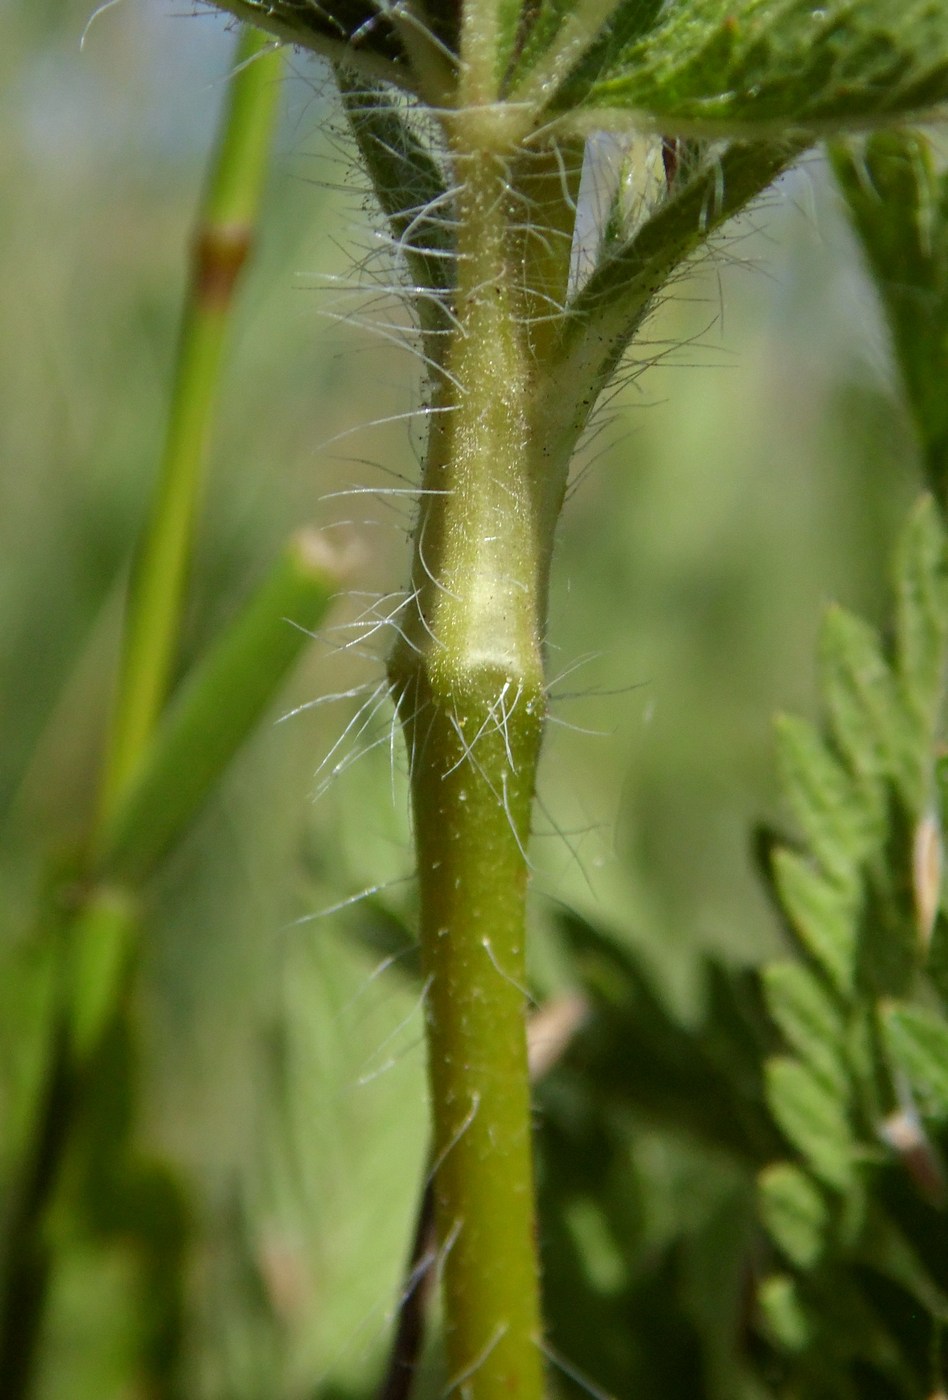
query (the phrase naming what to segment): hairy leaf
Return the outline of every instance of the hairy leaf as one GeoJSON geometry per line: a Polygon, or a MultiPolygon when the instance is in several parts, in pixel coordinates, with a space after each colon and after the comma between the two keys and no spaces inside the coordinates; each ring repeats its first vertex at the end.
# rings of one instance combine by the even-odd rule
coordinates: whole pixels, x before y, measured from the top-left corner
{"type": "Polygon", "coordinates": [[[414,285],[412,299],[422,329],[437,337],[448,325],[444,301],[453,283],[451,220],[447,191],[439,166],[412,128],[406,114],[386,90],[366,86],[343,67],[336,74],[348,120],[380,206],[389,221],[398,251],[402,254],[414,285]]]}
{"type": "Polygon", "coordinates": [[[646,34],[630,43],[617,40],[598,49],[599,68],[593,73],[588,62],[578,66],[552,102],[557,112],[586,107],[606,124],[605,110],[631,112],[662,130],[741,135],[851,127],[928,110],[948,99],[948,9],[938,0],[831,0],[817,7],[809,0],[691,0],[686,4],[668,4],[646,34]]]}

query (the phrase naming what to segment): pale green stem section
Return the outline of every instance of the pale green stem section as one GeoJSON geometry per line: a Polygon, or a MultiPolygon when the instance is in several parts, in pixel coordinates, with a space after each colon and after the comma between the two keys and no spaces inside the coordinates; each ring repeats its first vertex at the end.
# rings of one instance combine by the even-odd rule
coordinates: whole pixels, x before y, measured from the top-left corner
{"type": "Polygon", "coordinates": [[[116,707],[104,772],[100,817],[107,820],[138,765],[165,700],[175,660],[196,515],[199,505],[235,283],[249,252],[264,183],[275,118],[282,59],[261,33],[249,29],[241,39],[217,156],[210,173],[194,243],[190,294],[182,328],[169,425],[153,505],[133,562],[116,707]]]}
{"type": "Polygon", "coordinates": [[[540,638],[545,605],[548,550],[537,534],[537,484],[526,434],[530,357],[511,282],[507,152],[466,137],[484,132],[474,113],[469,129],[458,123],[455,155],[458,186],[458,322],[434,416],[412,575],[417,601],[389,668],[410,751],[435,1147],[435,1198],[443,1281],[450,1394],[470,1400],[540,1400],[543,1389],[525,1027],[524,960],[526,849],[545,704],[540,638]]]}
{"type": "Polygon", "coordinates": [[[491,104],[497,99],[499,78],[498,59],[502,34],[501,9],[504,0],[462,0],[461,39],[461,63],[458,88],[458,106],[461,111],[474,107],[491,104]]]}

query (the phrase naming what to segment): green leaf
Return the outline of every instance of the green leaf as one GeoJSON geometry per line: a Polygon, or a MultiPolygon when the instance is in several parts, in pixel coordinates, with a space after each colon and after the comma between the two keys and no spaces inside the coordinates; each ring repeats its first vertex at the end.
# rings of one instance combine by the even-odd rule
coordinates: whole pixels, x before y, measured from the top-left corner
{"type": "Polygon", "coordinates": [[[96,888],[79,915],[69,928],[67,955],[69,962],[69,998],[67,1010],[71,1049],[77,1063],[82,1066],[93,1056],[120,1002],[120,993],[137,935],[137,909],[127,891],[101,886],[96,888]]]}
{"type": "Polygon", "coordinates": [[[779,1347],[791,1353],[803,1352],[813,1338],[814,1328],[799,1294],[798,1286],[790,1276],[780,1274],[772,1275],[763,1281],[758,1292],[758,1301],[764,1327],[779,1347]]]}
{"type": "MultiPolygon", "coordinates": [[[[413,85],[412,76],[397,27],[390,16],[368,0],[331,0],[326,4],[310,4],[300,0],[210,0],[219,8],[269,33],[282,42],[300,46],[338,62],[343,61],[370,78],[381,79],[411,89],[413,85]]],[[[456,49],[457,19],[456,12],[445,42],[452,50],[456,49]]]]}
{"type": "Polygon", "coordinates": [[[800,963],[780,962],[767,966],[762,973],[768,1009],[790,1047],[842,1098],[848,1097],[848,1080],[844,1049],[845,1027],[838,1007],[817,976],[800,963]]]}
{"type": "Polygon", "coordinates": [[[948,921],[942,913],[936,920],[932,931],[925,968],[927,973],[939,995],[943,1006],[948,1007],[948,921]]]}
{"type": "Polygon", "coordinates": [[[791,1057],[778,1057],[768,1062],[766,1069],[766,1088],[769,1107],[778,1125],[788,1141],[799,1151],[819,1180],[836,1189],[846,1190],[852,1181],[854,1143],[847,1117],[837,1094],[827,1084],[825,1079],[808,1066],[791,1057]]]}
{"type": "Polygon", "coordinates": [[[400,252],[404,256],[414,287],[413,302],[423,329],[437,335],[445,331],[449,323],[442,296],[452,288],[454,267],[452,221],[444,180],[438,165],[409,124],[403,101],[379,88],[370,88],[343,67],[336,75],[346,114],[381,208],[388,219],[400,252]]]}
{"type": "Polygon", "coordinates": [[[790,1262],[804,1269],[813,1268],[824,1251],[829,1225],[829,1213],[825,1199],[808,1174],[793,1164],[782,1162],[766,1167],[758,1179],[758,1193],[761,1213],[765,1225],[778,1246],[790,1262]]]}
{"type": "Polygon", "coordinates": [[[631,44],[648,32],[657,19],[664,0],[638,0],[635,4],[614,0],[542,0],[527,34],[519,57],[509,77],[508,93],[512,101],[521,101],[530,96],[548,96],[567,73],[571,87],[585,88],[631,44]]]}
{"type": "Polygon", "coordinates": [[[902,376],[922,446],[930,484],[944,505],[948,499],[948,394],[944,393],[948,364],[948,174],[936,171],[928,139],[916,131],[874,134],[861,149],[836,149],[833,154],[834,170],[879,295],[892,338],[896,362],[902,376]]]}
{"type": "Polygon", "coordinates": [[[829,0],[817,7],[809,0],[691,0],[686,4],[667,5],[645,35],[625,45],[603,47],[597,72],[581,63],[555,94],[552,105],[560,113],[581,106],[606,125],[605,109],[620,109],[663,131],[741,135],[857,127],[884,117],[903,117],[931,109],[948,99],[948,9],[938,0],[829,0]]]}
{"type": "Polygon", "coordinates": [[[598,398],[654,304],[654,300],[685,261],[706,243],[710,236],[780,175],[804,147],[780,142],[733,143],[711,167],[706,162],[680,183],[631,238],[608,244],[605,254],[568,307],[561,335],[552,357],[549,372],[540,382],[532,420],[550,445],[545,454],[555,461],[573,451],[598,398]]]}
{"type": "Polygon", "coordinates": [[[853,772],[872,790],[888,780],[894,781],[912,810],[918,799],[911,730],[891,669],[883,657],[876,632],[859,618],[839,607],[830,607],[824,622],[821,641],[822,690],[830,712],[833,733],[853,772]]]}
{"type": "Polygon", "coordinates": [[[776,886],[781,903],[804,946],[829,975],[837,989],[848,996],[852,990],[855,970],[858,914],[858,897],[823,875],[806,858],[788,850],[778,850],[774,856],[773,867],[776,886]]]}
{"type": "Polygon", "coordinates": [[[936,1117],[948,1117],[948,1022],[934,1013],[921,1008],[897,1003],[884,1007],[880,1014],[886,1048],[893,1064],[909,1081],[924,1111],[936,1117]]]}
{"type": "Polygon", "coordinates": [[[780,716],[777,721],[778,761],[782,788],[815,856],[824,870],[845,888],[853,887],[860,863],[884,840],[883,815],[877,803],[854,783],[849,773],[832,753],[813,725],[803,719],[791,716],[780,716]]]}
{"type": "MultiPolygon", "coordinates": [[[[925,496],[916,507],[901,535],[896,564],[897,609],[896,624],[898,670],[907,707],[915,728],[915,750],[925,766],[919,780],[925,790],[919,795],[923,801],[930,796],[932,755],[945,687],[945,652],[948,639],[948,574],[945,535],[934,500],[925,496]]],[[[948,392],[943,378],[942,398],[948,405],[948,392]]],[[[946,301],[946,326],[948,322],[948,305],[946,301]]]]}
{"type": "Polygon", "coordinates": [[[490,0],[496,6],[497,16],[497,41],[495,74],[498,92],[502,89],[505,74],[509,71],[520,37],[524,17],[521,12],[521,0],[490,0]]]}
{"type": "Polygon", "coordinates": [[[185,678],[167,710],[121,805],[101,836],[97,867],[110,879],[135,882],[144,879],[170,847],[179,840],[225,768],[255,726],[326,611],[336,582],[331,559],[318,535],[303,530],[292,539],[270,573],[196,669],[185,678]]]}

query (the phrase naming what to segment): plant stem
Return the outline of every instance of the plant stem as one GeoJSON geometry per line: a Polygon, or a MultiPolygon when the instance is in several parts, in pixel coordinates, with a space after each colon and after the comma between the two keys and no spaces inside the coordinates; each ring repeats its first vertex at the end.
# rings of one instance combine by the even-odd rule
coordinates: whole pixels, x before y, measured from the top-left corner
{"type": "Polygon", "coordinates": [[[24,1400],[33,1393],[52,1256],[43,1225],[81,1104],[88,1059],[94,1051],[104,1016],[114,1014],[113,993],[122,959],[120,951],[133,939],[136,912],[133,902],[121,893],[100,886],[81,896],[72,888],[77,903],[68,907],[64,894],[70,883],[65,875],[51,891],[52,901],[45,911],[43,933],[54,945],[53,975],[54,993],[44,1074],[21,1170],[4,1204],[3,1249],[0,1261],[0,1390],[5,1400],[24,1400]]]}
{"type": "Polygon", "coordinates": [[[457,185],[457,323],[434,408],[413,567],[414,606],[390,663],[391,682],[408,743],[419,879],[435,1153],[434,1188],[445,1307],[450,1390],[470,1400],[540,1400],[543,1390],[525,1025],[525,956],[526,850],[545,707],[541,638],[545,612],[549,543],[538,531],[539,484],[528,439],[530,356],[513,273],[509,163],[503,130],[493,132],[476,111],[457,115],[454,144],[457,185]]]}
{"type": "Polygon", "coordinates": [[[263,187],[276,110],[282,58],[259,31],[247,29],[238,47],[228,109],[223,118],[219,147],[210,172],[193,246],[190,293],[182,327],[168,431],[153,505],[133,563],[116,708],[103,777],[100,820],[108,820],[142,756],[166,696],[175,659],[193,537],[235,285],[249,253],[263,187]]]}

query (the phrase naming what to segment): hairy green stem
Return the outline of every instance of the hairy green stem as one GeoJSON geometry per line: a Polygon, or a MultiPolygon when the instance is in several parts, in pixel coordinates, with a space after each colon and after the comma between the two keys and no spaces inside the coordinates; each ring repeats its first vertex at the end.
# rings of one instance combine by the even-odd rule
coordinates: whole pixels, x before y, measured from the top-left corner
{"type": "Polygon", "coordinates": [[[434,1189],[444,1293],[450,1393],[481,1400],[504,1395],[540,1400],[543,1390],[525,1027],[525,949],[526,850],[545,705],[540,637],[545,613],[548,551],[537,532],[538,484],[526,434],[530,359],[511,266],[509,163],[502,141],[493,144],[476,115],[456,131],[458,257],[457,322],[435,408],[415,546],[413,611],[390,663],[390,674],[409,749],[419,885],[435,1147],[434,1189]]]}

